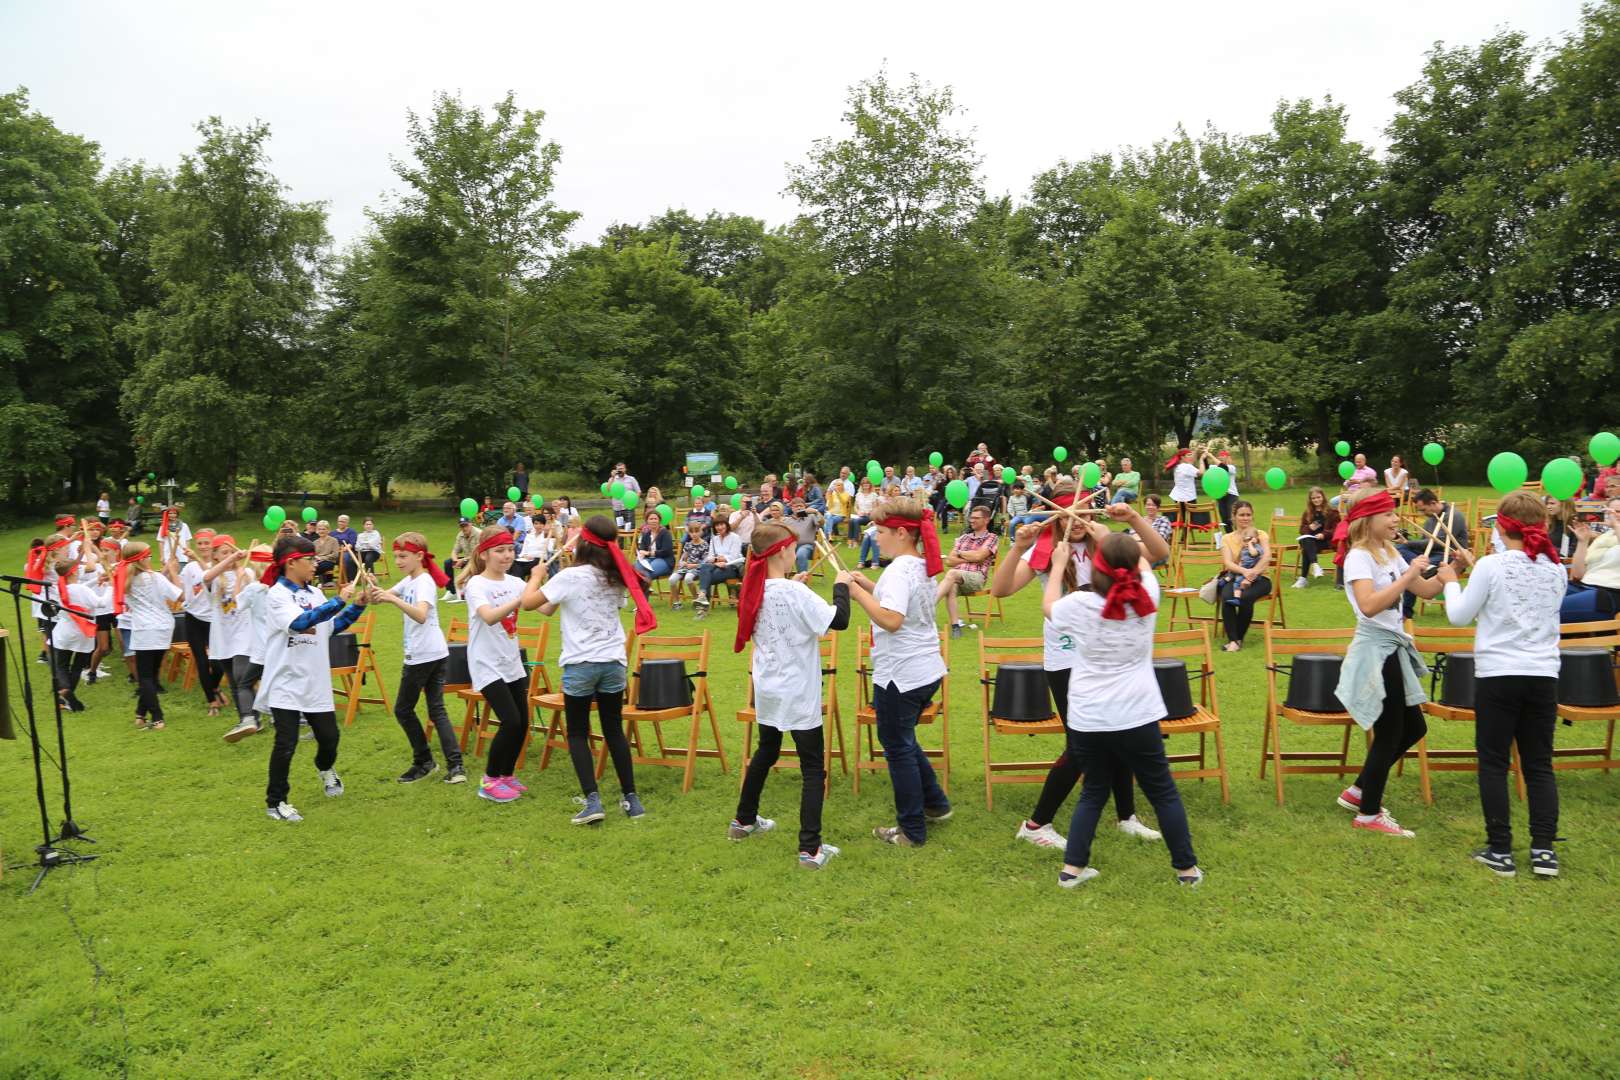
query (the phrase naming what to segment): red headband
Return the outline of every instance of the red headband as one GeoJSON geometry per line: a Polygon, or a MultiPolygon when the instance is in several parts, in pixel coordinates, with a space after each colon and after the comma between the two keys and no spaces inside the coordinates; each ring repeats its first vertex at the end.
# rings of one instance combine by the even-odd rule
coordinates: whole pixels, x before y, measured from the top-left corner
{"type": "Polygon", "coordinates": [[[292,562],[304,558],[314,558],[316,554],[312,551],[303,551],[293,550],[278,559],[274,557],[261,577],[261,583],[267,586],[274,585],[284,568],[292,562]]]}
{"type": "Polygon", "coordinates": [[[414,553],[421,556],[428,572],[436,587],[443,588],[449,583],[449,579],[428,548],[424,546],[396,540],[393,545],[394,550],[414,553]]]}
{"type": "Polygon", "coordinates": [[[751,553],[748,560],[740,592],[738,608],[738,623],[734,644],[734,652],[741,652],[751,637],[763,599],[768,570],[766,565],[770,558],[794,544],[796,537],[792,533],[760,553],[751,553]]]}
{"type": "Polygon", "coordinates": [[[125,597],[127,589],[129,571],[131,566],[150,557],[152,551],[148,549],[137,554],[122,557],[118,560],[112,575],[114,614],[123,614],[126,609],[125,597]]]}
{"type": "Polygon", "coordinates": [[[1105,598],[1102,617],[1111,620],[1124,620],[1127,616],[1126,605],[1133,607],[1138,618],[1152,616],[1158,609],[1141,581],[1139,569],[1135,566],[1120,568],[1114,567],[1106,562],[1099,547],[1093,553],[1091,562],[1094,569],[1111,579],[1112,583],[1105,598]]]}
{"type": "MultiPolygon", "coordinates": [[[[1031,552],[1030,567],[1037,572],[1045,572],[1050,568],[1052,552],[1055,540],[1052,528],[1060,521],[1068,522],[1070,515],[1050,514],[1031,552]]],[[[1076,495],[1071,492],[1056,496],[1052,501],[1055,505],[1067,508],[1075,502],[1076,495]]]]}
{"type": "Polygon", "coordinates": [[[72,527],[76,523],[76,519],[70,515],[58,515],[53,522],[56,528],[72,527]]]}
{"type": "Polygon", "coordinates": [[[211,546],[217,548],[223,546],[235,546],[234,538],[228,534],[218,534],[213,537],[211,546]]]}
{"type": "Polygon", "coordinates": [[[915,521],[905,517],[893,516],[876,522],[876,524],[893,530],[917,531],[923,541],[925,565],[928,576],[935,576],[943,570],[943,563],[937,530],[934,526],[934,515],[931,509],[925,508],[921,521],[915,521]]]}
{"type": "Polygon", "coordinates": [[[1385,490],[1379,490],[1374,493],[1363,497],[1354,503],[1336,527],[1332,538],[1336,551],[1334,559],[1335,564],[1342,567],[1348,552],[1348,542],[1349,524],[1355,520],[1395,511],[1397,507],[1392,497],[1385,490]]]}
{"type": "Polygon", "coordinates": [[[1556,565],[1559,561],[1557,551],[1552,543],[1544,525],[1528,525],[1498,511],[1495,524],[1507,535],[1519,537],[1523,541],[1525,555],[1533,560],[1539,556],[1544,555],[1556,565]]]}
{"type": "Polygon", "coordinates": [[[582,528],[578,537],[596,547],[609,549],[623,584],[628,591],[636,607],[636,616],[634,624],[635,633],[641,635],[658,627],[656,616],[647,601],[639,579],[633,571],[616,541],[603,539],[588,528],[582,528]]]}
{"type": "Polygon", "coordinates": [[[254,549],[249,552],[249,562],[268,563],[272,561],[273,557],[273,553],[268,550],[254,549]]]}
{"type": "Polygon", "coordinates": [[[515,539],[511,533],[501,528],[481,539],[475,551],[481,554],[491,549],[501,546],[515,546],[515,539]]]}

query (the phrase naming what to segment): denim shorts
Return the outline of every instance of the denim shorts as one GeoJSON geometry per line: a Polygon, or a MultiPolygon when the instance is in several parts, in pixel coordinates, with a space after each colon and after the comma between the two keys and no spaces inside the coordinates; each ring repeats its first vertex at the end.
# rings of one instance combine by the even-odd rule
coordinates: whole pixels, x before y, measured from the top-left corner
{"type": "Polygon", "coordinates": [[[565,695],[575,697],[591,696],[598,691],[609,693],[622,692],[626,687],[626,665],[618,662],[586,662],[564,665],[562,669],[562,688],[565,695]]]}

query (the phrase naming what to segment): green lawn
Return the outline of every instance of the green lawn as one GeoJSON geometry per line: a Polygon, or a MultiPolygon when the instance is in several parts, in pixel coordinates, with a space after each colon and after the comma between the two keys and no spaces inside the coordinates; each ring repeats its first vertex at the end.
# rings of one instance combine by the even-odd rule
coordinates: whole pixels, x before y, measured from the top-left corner
{"type": "MultiPolygon", "coordinates": [[[[133,732],[129,690],[121,676],[85,690],[89,712],[68,718],[77,815],[99,841],[100,861],[58,873],[27,896],[38,826],[27,742],[0,743],[0,838],[9,865],[0,892],[0,1076],[845,1076],[1600,1076],[1620,1072],[1614,1001],[1620,986],[1620,777],[1594,772],[1561,775],[1563,878],[1499,880],[1466,858],[1483,837],[1473,776],[1437,773],[1433,808],[1421,805],[1415,769],[1393,781],[1385,802],[1419,837],[1406,843],[1351,833],[1333,777],[1291,779],[1285,807],[1257,777],[1265,689],[1260,630],[1241,654],[1217,657],[1233,801],[1223,806],[1214,781],[1182,785],[1206,884],[1194,892],[1173,884],[1165,850],[1103,828],[1093,852],[1102,877],[1071,893],[1055,887],[1059,857],[1012,838],[1037,789],[999,788],[994,813],[984,808],[975,637],[952,647],[951,794],[958,812],[917,852],[880,846],[869,830],[893,819],[887,783],[880,775],[857,798],[836,772],[824,831],[845,852],[819,874],[795,866],[796,775],[774,777],[763,805],[779,830],[737,845],[724,838],[736,795],[744,666],[729,650],[735,618],[726,610],[697,625],[713,634],[712,681],[732,770],[701,762],[695,790],[680,795],[678,771],[642,769],[638,784],[650,814],[634,825],[614,812],[600,829],[571,828],[572,770],[527,768],[530,796],[504,808],[476,800],[473,787],[394,783],[409,757],[394,719],[373,705],[344,734],[339,766],[349,793],[333,801],[320,794],[307,743],[293,766],[293,800],[307,820],[280,826],[262,816],[268,736],[224,745],[225,720],[205,717],[200,692],[169,691],[167,732],[133,732]]],[[[1286,596],[1291,625],[1337,626],[1349,620],[1342,594],[1326,579],[1286,596]]],[[[400,618],[390,608],[378,614],[378,639],[389,688],[396,682],[400,618]]],[[[384,535],[417,527],[448,550],[451,523],[417,514],[379,519],[384,535]]],[[[1006,633],[1038,634],[1039,603],[1032,589],[1007,604],[1006,633]]],[[[29,530],[0,533],[0,562],[20,568],[29,530]]],[[[1262,519],[1278,501],[1296,514],[1303,491],[1259,498],[1262,519]]],[[[1430,745],[1468,746],[1470,730],[1438,730],[1430,745]]],[[[664,631],[693,625],[659,603],[664,631]]],[[[1519,855],[1525,856],[1523,805],[1516,803],[1519,855]]],[[[30,665],[41,703],[46,668],[30,665]]]]}

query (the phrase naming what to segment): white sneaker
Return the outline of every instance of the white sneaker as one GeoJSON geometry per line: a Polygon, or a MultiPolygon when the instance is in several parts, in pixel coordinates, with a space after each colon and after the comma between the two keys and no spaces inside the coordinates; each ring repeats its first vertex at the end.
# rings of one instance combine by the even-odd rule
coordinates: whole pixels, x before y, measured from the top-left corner
{"type": "Polygon", "coordinates": [[[1029,828],[1028,820],[1021,822],[1014,838],[1025,840],[1039,847],[1052,848],[1063,848],[1066,844],[1066,840],[1062,835],[1058,834],[1050,823],[1045,824],[1035,829],[1029,828]]]}
{"type": "Polygon", "coordinates": [[[1130,817],[1119,821],[1117,826],[1120,831],[1145,841],[1158,841],[1162,839],[1161,834],[1143,824],[1135,814],[1130,817]]]}
{"type": "Polygon", "coordinates": [[[319,774],[323,782],[325,793],[328,797],[337,797],[344,794],[344,785],[334,770],[319,770],[319,774]]]}
{"type": "Polygon", "coordinates": [[[1319,577],[1323,575],[1323,571],[1320,565],[1313,563],[1311,567],[1311,577],[1319,577]]]}
{"type": "Polygon", "coordinates": [[[96,673],[98,678],[108,677],[113,673],[103,665],[97,666],[96,673]]]}
{"type": "Polygon", "coordinates": [[[249,735],[256,734],[260,730],[255,717],[241,717],[239,723],[221,738],[228,743],[235,743],[249,735]]]}
{"type": "Polygon", "coordinates": [[[299,822],[303,820],[301,814],[287,802],[283,801],[276,807],[267,807],[266,812],[267,816],[273,820],[291,822],[299,822]]]}
{"type": "Polygon", "coordinates": [[[465,604],[465,599],[459,596],[448,596],[443,599],[442,602],[448,604],[465,604]]]}
{"type": "Polygon", "coordinates": [[[814,855],[800,851],[798,858],[800,866],[809,869],[822,869],[831,858],[840,854],[840,849],[832,845],[822,844],[814,855]]]}
{"type": "Polygon", "coordinates": [[[757,833],[767,832],[775,829],[776,821],[758,815],[755,822],[750,825],[744,825],[735,819],[730,824],[728,828],[728,838],[734,840],[743,840],[757,833]]]}
{"type": "Polygon", "coordinates": [[[1095,868],[1088,866],[1081,869],[1077,874],[1072,876],[1060,871],[1058,883],[1061,888],[1073,888],[1083,883],[1099,876],[1100,872],[1095,868]]]}
{"type": "Polygon", "coordinates": [[[1302,576],[1297,578],[1292,587],[1296,589],[1302,589],[1308,587],[1308,579],[1302,576]]]}

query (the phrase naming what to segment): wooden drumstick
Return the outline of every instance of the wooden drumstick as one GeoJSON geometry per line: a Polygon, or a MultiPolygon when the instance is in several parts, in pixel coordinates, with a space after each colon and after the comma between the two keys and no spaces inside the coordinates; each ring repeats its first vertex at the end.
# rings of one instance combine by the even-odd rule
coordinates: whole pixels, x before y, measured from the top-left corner
{"type": "MultiPolygon", "coordinates": [[[[1438,536],[1438,532],[1432,531],[1429,534],[1429,539],[1424,551],[1424,557],[1427,558],[1431,555],[1433,546],[1438,536]]],[[[1436,531],[1442,526],[1447,505],[1441,502],[1440,511],[1436,516],[1436,531]]]]}

